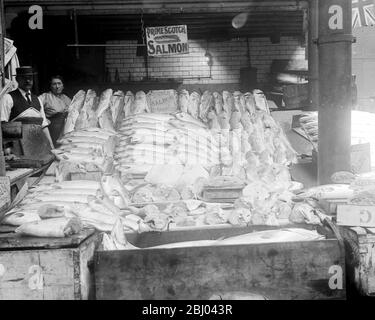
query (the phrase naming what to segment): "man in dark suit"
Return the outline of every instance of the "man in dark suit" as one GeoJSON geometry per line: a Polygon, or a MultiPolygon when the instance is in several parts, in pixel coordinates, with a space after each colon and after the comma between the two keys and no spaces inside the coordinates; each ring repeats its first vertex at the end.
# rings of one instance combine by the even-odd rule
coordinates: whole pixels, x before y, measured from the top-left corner
{"type": "Polygon", "coordinates": [[[6,122],[16,119],[22,121],[22,114],[26,111],[28,117],[32,116],[36,118],[41,118],[41,125],[44,133],[50,143],[51,147],[54,148],[48,128],[49,122],[46,118],[43,106],[38,97],[31,92],[33,84],[33,78],[34,74],[32,67],[28,66],[23,66],[16,69],[16,80],[19,88],[4,95],[0,102],[0,120],[6,122]]]}

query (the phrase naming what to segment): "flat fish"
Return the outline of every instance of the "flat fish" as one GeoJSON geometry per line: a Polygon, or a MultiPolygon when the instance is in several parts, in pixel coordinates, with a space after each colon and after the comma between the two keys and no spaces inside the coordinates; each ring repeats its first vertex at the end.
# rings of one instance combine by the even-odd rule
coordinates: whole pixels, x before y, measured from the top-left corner
{"type": "Polygon", "coordinates": [[[65,124],[63,132],[64,134],[73,131],[75,126],[76,121],[79,115],[85,99],[86,92],[82,90],[81,90],[76,93],[71,102],[71,103],[68,108],[68,115],[65,124]]]}
{"type": "Polygon", "coordinates": [[[111,89],[107,89],[102,92],[96,112],[97,117],[99,118],[106,109],[110,107],[110,103],[113,92],[113,90],[111,89]]]}

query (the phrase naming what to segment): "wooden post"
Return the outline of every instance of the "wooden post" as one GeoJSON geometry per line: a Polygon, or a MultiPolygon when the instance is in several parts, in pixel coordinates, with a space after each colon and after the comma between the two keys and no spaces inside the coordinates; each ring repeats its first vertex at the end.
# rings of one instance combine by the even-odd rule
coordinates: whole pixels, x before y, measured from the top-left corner
{"type": "Polygon", "coordinates": [[[323,184],[330,183],[330,177],[334,172],[343,170],[350,171],[351,119],[351,48],[353,40],[351,28],[352,18],[352,6],[351,0],[325,0],[319,2],[319,37],[318,41],[319,55],[319,129],[318,174],[318,183],[323,184]]]}
{"type": "Polygon", "coordinates": [[[317,110],[319,105],[319,56],[318,47],[316,41],[318,39],[319,15],[318,17],[319,4],[319,0],[309,0],[308,17],[308,68],[309,76],[308,74],[309,86],[309,101],[313,110],[317,110]]]}
{"type": "MultiPolygon", "coordinates": [[[[5,54],[4,42],[5,22],[4,24],[3,0],[0,0],[0,93],[5,84],[4,64],[5,54]]],[[[2,139],[1,120],[0,122],[0,177],[5,175],[5,161],[3,153],[2,144],[2,139]]],[[[1,96],[0,94],[0,98],[1,100],[1,96]]]]}

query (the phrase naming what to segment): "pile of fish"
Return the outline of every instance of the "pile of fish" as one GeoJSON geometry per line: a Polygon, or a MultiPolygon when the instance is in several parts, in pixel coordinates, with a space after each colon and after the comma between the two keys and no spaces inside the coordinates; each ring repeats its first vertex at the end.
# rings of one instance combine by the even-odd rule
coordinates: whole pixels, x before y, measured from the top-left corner
{"type": "Polygon", "coordinates": [[[111,176],[103,176],[100,182],[85,180],[66,181],[51,183],[41,183],[30,189],[28,194],[24,197],[20,203],[7,212],[5,217],[2,223],[17,226],[21,226],[27,223],[36,222],[48,218],[52,219],[63,218],[78,218],[82,223],[83,227],[88,228],[94,228],[100,231],[111,231],[115,225],[116,221],[120,219],[125,231],[132,231],[139,232],[152,230],[147,225],[142,223],[142,219],[134,214],[132,214],[128,205],[130,200],[127,192],[123,187],[119,180],[111,176]]]}
{"type": "Polygon", "coordinates": [[[112,88],[103,91],[99,98],[94,90],[89,89],[87,92],[80,90],[74,96],[68,109],[68,114],[64,129],[64,134],[77,130],[82,130],[82,129],[99,127],[108,131],[115,133],[116,124],[124,117],[124,109],[125,97],[122,91],[113,92],[112,88]]]}
{"type": "Polygon", "coordinates": [[[63,137],[58,140],[60,147],[50,150],[56,157],[59,162],[58,167],[60,173],[63,174],[64,168],[68,166],[68,171],[82,171],[82,169],[89,171],[99,171],[104,172],[113,162],[114,151],[117,141],[114,133],[97,127],[91,127],[66,133],[63,137]]]}
{"type": "Polygon", "coordinates": [[[200,121],[195,119],[187,113],[183,112],[179,112],[172,114],[140,113],[126,117],[119,128],[119,141],[116,151],[115,159],[117,163],[116,168],[123,173],[148,173],[154,165],[179,165],[186,166],[199,164],[203,166],[208,170],[212,167],[220,164],[223,160],[223,155],[226,155],[226,161],[231,161],[229,150],[223,150],[206,126],[200,121]]]}
{"type": "Polygon", "coordinates": [[[82,90],[78,91],[73,98],[69,108],[68,114],[64,129],[64,135],[57,141],[60,146],[52,151],[60,162],[57,167],[59,176],[62,176],[61,180],[67,179],[70,172],[93,171],[99,171],[104,172],[113,165],[113,156],[116,143],[116,126],[124,116],[124,109],[125,97],[122,91],[113,92],[112,88],[103,91],[99,99],[93,90],[90,89],[86,92],[82,90]]]}

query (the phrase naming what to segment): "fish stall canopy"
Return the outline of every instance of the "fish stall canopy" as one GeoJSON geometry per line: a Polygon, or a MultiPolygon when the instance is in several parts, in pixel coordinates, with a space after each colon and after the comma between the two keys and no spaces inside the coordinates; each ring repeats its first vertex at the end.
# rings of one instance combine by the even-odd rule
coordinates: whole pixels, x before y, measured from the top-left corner
{"type": "MultiPolygon", "coordinates": [[[[7,29],[22,53],[22,62],[37,66],[40,89],[50,73],[61,73],[66,79],[68,92],[73,97],[59,146],[51,151],[57,159],[41,179],[13,202],[1,223],[12,231],[8,236],[52,239],[75,237],[93,229],[100,233],[99,246],[95,259],[96,297],[103,300],[115,286],[107,273],[115,269],[116,285],[112,298],[139,299],[196,297],[206,299],[254,289],[254,282],[258,283],[260,298],[345,298],[345,269],[342,239],[335,227],[331,200],[341,200],[353,196],[351,187],[345,183],[308,189],[291,174],[291,168],[301,160],[300,146],[290,142],[290,118],[286,126],[278,121],[272,110],[307,106],[306,15],[307,1],[172,1],[99,1],[74,1],[74,8],[65,1],[40,0],[43,11],[43,29],[32,30],[25,24],[30,15],[24,11],[32,1],[7,0],[5,4],[7,29]],[[142,291],[139,281],[127,281],[132,270],[168,270],[162,277],[166,284],[159,287],[154,274],[150,274],[142,291]],[[182,268],[195,260],[202,273],[193,282],[190,272],[182,268]],[[227,277],[233,261],[240,261],[236,275],[231,282],[227,277]],[[332,287],[330,276],[332,265],[338,270],[340,280],[332,287]],[[265,269],[263,263],[274,266],[275,262],[287,265],[285,270],[276,274],[277,268],[265,269]],[[176,268],[181,268],[183,276],[170,282],[167,274],[175,274],[176,268]],[[197,282],[211,284],[206,291],[198,289],[197,282]],[[167,29],[177,31],[177,35],[165,34],[167,29]],[[173,41],[181,46],[166,46],[173,41]],[[146,47],[147,41],[153,41],[153,46],[146,47]],[[135,288],[130,293],[125,287],[135,288]],[[163,45],[156,49],[157,41],[163,45]],[[254,270],[247,269],[254,264],[254,270]]],[[[6,295],[0,285],[0,297],[6,295]]]]}

